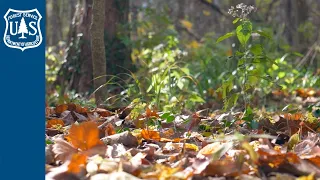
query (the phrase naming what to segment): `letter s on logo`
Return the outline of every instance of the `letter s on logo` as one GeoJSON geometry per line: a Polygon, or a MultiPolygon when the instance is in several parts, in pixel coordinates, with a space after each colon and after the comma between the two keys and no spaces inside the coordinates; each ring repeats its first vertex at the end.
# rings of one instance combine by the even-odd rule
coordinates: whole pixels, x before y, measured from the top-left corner
{"type": "Polygon", "coordinates": [[[29,25],[34,31],[34,33],[30,33],[30,32],[29,30],[29,35],[33,35],[32,36],[36,34],[37,34],[37,30],[32,24],[36,25],[36,22],[33,21],[29,23],[29,25]]]}

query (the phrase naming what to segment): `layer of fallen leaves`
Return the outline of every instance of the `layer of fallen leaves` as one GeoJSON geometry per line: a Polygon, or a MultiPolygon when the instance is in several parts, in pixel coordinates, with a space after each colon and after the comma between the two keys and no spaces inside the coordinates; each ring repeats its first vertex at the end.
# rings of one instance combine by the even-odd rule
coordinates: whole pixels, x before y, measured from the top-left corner
{"type": "MultiPolygon", "coordinates": [[[[73,103],[69,104],[62,104],[55,107],[46,107],[46,179],[62,180],[67,179],[90,179],[94,180],[107,179],[208,179],[212,177],[219,177],[225,179],[307,179],[320,178],[320,151],[318,130],[319,124],[319,111],[314,107],[311,111],[302,110],[296,111],[268,112],[261,110],[249,115],[253,120],[248,121],[249,114],[241,112],[236,113],[232,112],[224,113],[218,111],[203,116],[203,112],[187,113],[180,115],[175,115],[159,112],[154,108],[142,105],[139,110],[132,105],[113,112],[103,108],[89,109],[73,103]]],[[[314,93],[297,91],[299,95],[304,93],[309,95],[314,93]]]]}

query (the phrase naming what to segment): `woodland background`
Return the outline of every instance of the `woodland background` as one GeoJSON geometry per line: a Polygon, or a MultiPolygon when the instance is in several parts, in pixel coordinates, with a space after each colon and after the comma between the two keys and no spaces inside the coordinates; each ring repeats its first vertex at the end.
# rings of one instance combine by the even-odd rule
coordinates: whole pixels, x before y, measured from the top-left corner
{"type": "MultiPolygon", "coordinates": [[[[232,58],[239,46],[235,38],[216,44],[218,37],[233,30],[236,25],[232,24],[233,17],[227,12],[230,7],[240,3],[236,0],[215,1],[211,0],[169,0],[165,1],[157,0],[111,0],[106,3],[104,28],[105,34],[105,45],[108,81],[107,90],[109,99],[103,102],[109,106],[119,106],[119,104],[127,104],[136,98],[140,98],[163,107],[169,105],[162,102],[173,102],[182,106],[195,107],[195,104],[219,99],[219,95],[216,91],[226,80],[226,76],[237,69],[237,61],[232,58]],[[159,82],[162,90],[157,91],[155,86],[159,82]],[[186,98],[195,102],[183,102],[186,98]],[[170,78],[166,78],[166,74],[170,74],[170,78]]],[[[273,77],[272,82],[261,80],[254,92],[259,95],[259,102],[265,102],[268,94],[275,90],[281,89],[289,92],[298,88],[319,87],[319,79],[317,71],[320,65],[319,52],[320,0],[245,0],[240,2],[255,6],[257,10],[249,15],[255,29],[264,31],[272,38],[267,40],[262,39],[263,49],[266,55],[273,60],[285,57],[285,60],[275,66],[262,65],[260,75],[273,77]]],[[[92,70],[92,61],[90,45],[90,31],[92,8],[92,0],[47,0],[46,58],[47,100],[53,103],[63,99],[64,95],[88,98],[94,92],[92,70]]]]}
{"type": "Polygon", "coordinates": [[[120,178],[135,179],[216,179],[314,179],[320,177],[320,39],[320,0],[114,0],[47,0],[46,69],[46,178],[58,180],[63,179],[116,179],[120,178]]]}

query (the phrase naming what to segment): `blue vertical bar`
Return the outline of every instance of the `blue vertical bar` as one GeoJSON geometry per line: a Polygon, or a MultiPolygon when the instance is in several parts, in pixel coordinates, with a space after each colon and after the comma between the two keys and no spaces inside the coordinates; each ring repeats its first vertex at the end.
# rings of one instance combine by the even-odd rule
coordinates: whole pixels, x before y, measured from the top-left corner
{"type": "Polygon", "coordinates": [[[46,0],[11,0],[9,1],[0,1],[0,100],[0,127],[0,167],[1,179],[44,179],[45,169],[44,139],[45,113],[45,32],[45,4],[46,0]],[[10,28],[10,22],[12,22],[11,33],[9,32],[10,28]],[[20,13],[12,10],[25,11],[20,13]],[[40,15],[33,10],[37,9],[40,15]],[[16,21],[18,29],[15,29],[16,21]]]}

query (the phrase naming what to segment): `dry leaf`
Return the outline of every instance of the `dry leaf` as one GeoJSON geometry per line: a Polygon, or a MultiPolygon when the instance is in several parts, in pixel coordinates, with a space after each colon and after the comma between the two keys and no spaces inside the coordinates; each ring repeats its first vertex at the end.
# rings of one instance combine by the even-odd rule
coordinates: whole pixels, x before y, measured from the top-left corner
{"type": "Polygon", "coordinates": [[[190,21],[186,20],[180,20],[180,22],[186,29],[191,30],[193,26],[193,25],[190,21]]]}
{"type": "Polygon", "coordinates": [[[112,124],[110,123],[109,122],[105,128],[105,136],[113,135],[117,133],[116,132],[112,124]]]}
{"type": "Polygon", "coordinates": [[[96,112],[100,115],[100,116],[105,117],[111,116],[113,114],[111,112],[105,109],[99,108],[97,108],[93,111],[96,112]]]}
{"type": "Polygon", "coordinates": [[[48,120],[46,124],[46,128],[54,128],[60,125],[62,128],[64,125],[64,124],[63,120],[59,119],[50,119],[52,120],[48,120]]]}
{"type": "Polygon", "coordinates": [[[68,109],[68,105],[67,104],[64,104],[56,106],[55,111],[57,114],[60,114],[68,109]]]}
{"type": "Polygon", "coordinates": [[[147,140],[151,140],[160,141],[161,137],[160,139],[160,133],[157,131],[155,131],[143,129],[141,132],[142,137],[147,140]]]}
{"type": "Polygon", "coordinates": [[[122,144],[128,147],[136,147],[138,144],[138,139],[129,132],[127,131],[124,132],[105,137],[101,139],[105,144],[113,145],[116,144],[122,144]]]}
{"type": "Polygon", "coordinates": [[[87,157],[85,155],[77,153],[78,154],[73,154],[71,158],[71,160],[68,166],[68,172],[74,173],[76,174],[82,171],[80,170],[86,165],[87,157]]]}
{"type": "Polygon", "coordinates": [[[54,152],[55,156],[56,159],[62,161],[62,162],[66,162],[67,160],[71,158],[71,155],[76,153],[78,152],[71,144],[66,141],[62,139],[56,139],[55,142],[55,144],[53,144],[52,151],[54,152]]]}
{"type": "Polygon", "coordinates": [[[97,126],[94,122],[88,121],[90,122],[84,122],[78,125],[74,124],[72,126],[69,131],[69,134],[67,138],[70,143],[76,148],[80,149],[83,151],[85,151],[98,145],[102,145],[103,143],[99,138],[99,130],[97,126]]]}
{"type": "Polygon", "coordinates": [[[150,110],[147,106],[146,110],[145,114],[146,112],[146,117],[150,118],[151,117],[159,117],[159,115],[158,115],[156,110],[150,110]]]}

